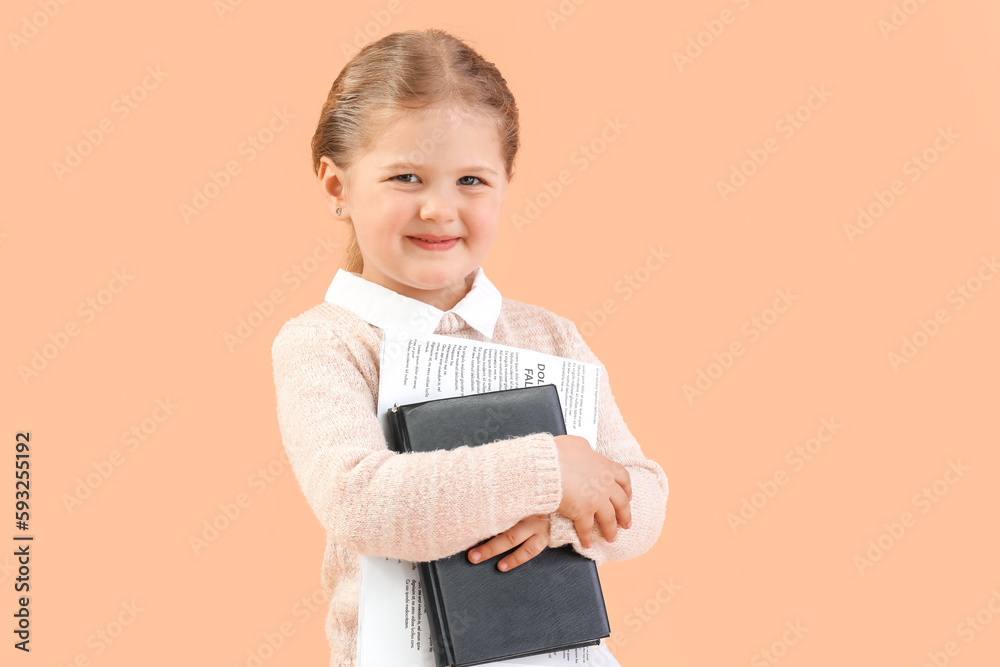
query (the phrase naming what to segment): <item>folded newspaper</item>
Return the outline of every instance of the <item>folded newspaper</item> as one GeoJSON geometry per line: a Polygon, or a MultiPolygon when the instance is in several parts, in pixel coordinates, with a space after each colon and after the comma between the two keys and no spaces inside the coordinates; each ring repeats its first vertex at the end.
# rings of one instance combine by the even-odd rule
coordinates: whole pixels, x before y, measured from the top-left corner
{"type": "MultiPolygon", "coordinates": [[[[434,334],[413,338],[390,337],[387,333],[383,338],[380,354],[380,377],[378,415],[384,431],[389,436],[386,412],[395,403],[403,404],[543,384],[557,385],[568,434],[585,437],[593,448],[596,444],[600,366],[525,349],[434,334]]],[[[430,629],[418,569],[415,563],[397,559],[362,555],[357,667],[435,667],[430,629]]],[[[497,665],[549,666],[567,664],[601,667],[621,667],[602,641],[600,645],[487,663],[481,667],[497,665]]]]}

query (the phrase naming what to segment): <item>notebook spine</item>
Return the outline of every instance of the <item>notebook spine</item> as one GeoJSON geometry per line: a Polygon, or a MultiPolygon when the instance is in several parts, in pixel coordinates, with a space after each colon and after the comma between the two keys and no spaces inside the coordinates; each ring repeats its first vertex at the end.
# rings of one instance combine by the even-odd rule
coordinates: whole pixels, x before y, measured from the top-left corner
{"type": "Polygon", "coordinates": [[[419,562],[418,567],[423,585],[423,591],[428,619],[435,618],[436,622],[429,622],[434,643],[434,654],[437,667],[447,667],[455,664],[454,646],[451,640],[450,631],[442,602],[439,596],[440,590],[437,574],[437,570],[434,562],[419,562]]]}
{"type": "Polygon", "coordinates": [[[388,412],[388,418],[393,440],[391,444],[396,452],[403,453],[412,451],[405,427],[404,416],[404,411],[398,409],[398,405],[393,405],[388,412]]]}
{"type": "MultiPolygon", "coordinates": [[[[428,619],[434,618],[436,622],[429,622],[433,642],[436,667],[448,667],[455,663],[454,648],[448,634],[448,624],[444,616],[436,570],[432,562],[417,562],[428,619]]],[[[395,405],[389,410],[388,418],[394,442],[394,450],[401,453],[412,451],[405,424],[405,411],[395,405]]]]}

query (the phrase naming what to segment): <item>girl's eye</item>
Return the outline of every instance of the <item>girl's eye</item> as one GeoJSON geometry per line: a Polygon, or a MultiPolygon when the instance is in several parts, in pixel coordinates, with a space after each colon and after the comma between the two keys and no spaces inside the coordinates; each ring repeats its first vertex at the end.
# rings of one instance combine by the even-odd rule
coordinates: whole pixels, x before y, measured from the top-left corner
{"type": "MultiPolygon", "coordinates": [[[[411,173],[407,174],[402,174],[392,177],[400,182],[413,183],[417,181],[409,180],[409,177],[417,178],[414,174],[411,173]]],[[[459,184],[464,185],[477,185],[478,183],[463,182],[463,179],[473,179],[481,184],[482,180],[477,177],[473,176],[464,176],[459,179],[459,184]]]]}

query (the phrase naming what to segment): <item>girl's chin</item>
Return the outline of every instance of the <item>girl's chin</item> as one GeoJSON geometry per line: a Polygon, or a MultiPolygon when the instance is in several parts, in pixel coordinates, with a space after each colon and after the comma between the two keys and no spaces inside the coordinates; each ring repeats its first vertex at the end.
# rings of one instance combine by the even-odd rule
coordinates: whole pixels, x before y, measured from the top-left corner
{"type": "Polygon", "coordinates": [[[460,287],[464,285],[466,277],[475,270],[475,266],[468,270],[464,267],[455,266],[447,268],[442,266],[432,269],[427,268],[410,271],[404,271],[403,275],[407,278],[406,282],[413,287],[424,290],[440,290],[456,285],[460,287]]]}

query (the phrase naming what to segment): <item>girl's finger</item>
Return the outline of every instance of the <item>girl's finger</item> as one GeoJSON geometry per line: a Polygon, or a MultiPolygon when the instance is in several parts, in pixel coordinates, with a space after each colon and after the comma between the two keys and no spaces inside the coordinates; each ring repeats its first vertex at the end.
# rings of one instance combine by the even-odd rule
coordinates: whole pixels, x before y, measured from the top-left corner
{"type": "Polygon", "coordinates": [[[592,545],[592,533],[594,529],[594,515],[581,518],[575,521],[574,525],[581,543],[584,548],[590,548],[592,545]]]}
{"type": "Polygon", "coordinates": [[[614,475],[616,481],[626,493],[628,500],[631,500],[632,495],[631,478],[627,468],[615,462],[614,475]]]}
{"type": "MultiPolygon", "coordinates": [[[[497,554],[502,553],[512,548],[521,541],[516,538],[521,532],[519,524],[514,526],[484,543],[473,548],[469,551],[468,556],[470,562],[477,563],[487,560],[497,554]]],[[[526,538],[522,535],[521,540],[526,538]]]]}
{"type": "Polygon", "coordinates": [[[628,528],[631,524],[632,519],[631,514],[630,502],[623,489],[619,487],[612,492],[610,499],[615,508],[616,512],[618,525],[624,528],[628,528]]]}
{"type": "Polygon", "coordinates": [[[614,505],[609,502],[595,515],[600,532],[607,542],[614,542],[617,534],[616,514],[614,505]]]}
{"type": "Polygon", "coordinates": [[[507,572],[524,563],[538,555],[547,545],[542,537],[534,533],[530,538],[526,539],[516,551],[502,559],[498,564],[498,569],[507,572]]]}

